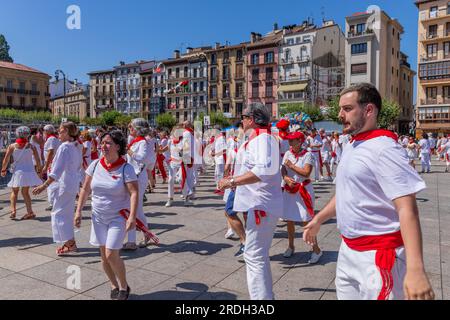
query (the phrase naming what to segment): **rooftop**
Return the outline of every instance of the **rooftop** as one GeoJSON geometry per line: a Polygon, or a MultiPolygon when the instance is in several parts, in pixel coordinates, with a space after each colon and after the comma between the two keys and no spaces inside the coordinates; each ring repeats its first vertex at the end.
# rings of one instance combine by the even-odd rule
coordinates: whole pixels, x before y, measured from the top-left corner
{"type": "Polygon", "coordinates": [[[45,73],[27,66],[21,64],[13,63],[2,61],[0,61],[0,68],[12,69],[15,70],[29,72],[37,73],[49,76],[50,77],[49,75],[45,73]]]}

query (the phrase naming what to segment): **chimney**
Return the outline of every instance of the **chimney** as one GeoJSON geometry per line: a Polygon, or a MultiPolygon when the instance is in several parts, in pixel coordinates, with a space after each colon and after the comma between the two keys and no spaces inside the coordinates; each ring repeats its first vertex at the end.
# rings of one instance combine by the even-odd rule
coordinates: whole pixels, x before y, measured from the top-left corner
{"type": "Polygon", "coordinates": [[[180,51],[178,50],[174,50],[174,58],[176,59],[180,58],[180,51]]]}
{"type": "Polygon", "coordinates": [[[256,41],[256,33],[255,32],[251,32],[251,43],[255,43],[256,41]]]}
{"type": "Polygon", "coordinates": [[[257,41],[261,40],[262,36],[260,33],[257,33],[256,36],[256,41],[257,41]]]}
{"type": "Polygon", "coordinates": [[[73,83],[73,87],[75,91],[76,90],[78,85],[78,83],[77,79],[74,79],[73,83]]]}
{"type": "Polygon", "coordinates": [[[125,63],[124,61],[120,61],[120,65],[122,66],[126,64],[125,63]]]}
{"type": "Polygon", "coordinates": [[[274,27],[273,31],[277,31],[279,28],[278,27],[278,23],[274,23],[274,27]]]}
{"type": "Polygon", "coordinates": [[[190,54],[193,50],[193,48],[191,47],[187,47],[186,51],[187,49],[187,52],[185,53],[190,54]]]}
{"type": "Polygon", "coordinates": [[[216,50],[220,48],[221,45],[220,42],[216,42],[215,44],[215,48],[216,50]]]}

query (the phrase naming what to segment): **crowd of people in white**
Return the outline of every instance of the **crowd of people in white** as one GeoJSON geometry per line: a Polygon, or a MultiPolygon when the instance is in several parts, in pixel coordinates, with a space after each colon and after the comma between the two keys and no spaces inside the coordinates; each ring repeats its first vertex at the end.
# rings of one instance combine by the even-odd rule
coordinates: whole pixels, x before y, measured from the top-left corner
{"type": "Polygon", "coordinates": [[[250,299],[273,299],[269,252],[277,222],[281,219],[287,223],[288,246],[283,256],[287,259],[295,254],[294,238],[296,222],[304,228],[303,238],[312,248],[309,264],[319,263],[323,253],[316,240],[320,224],[335,215],[343,238],[338,261],[336,282],[337,294],[339,299],[432,299],[434,295],[423,267],[421,235],[415,194],[425,188],[425,184],[414,168],[414,160],[420,155],[423,173],[431,170],[430,158],[436,151],[439,158],[445,160],[449,170],[450,142],[445,135],[437,142],[426,135],[417,143],[413,137],[400,137],[389,131],[377,129],[376,122],[381,106],[381,98],[374,86],[363,84],[346,89],[341,95],[341,118],[345,132],[328,134],[322,129],[305,130],[282,119],[272,128],[268,110],[261,104],[251,104],[244,111],[241,119],[231,131],[218,127],[205,133],[187,121],[171,130],[152,130],[145,119],[134,119],[128,127],[128,138],[122,131],[105,128],[80,132],[75,123],[65,122],[58,129],[48,124],[42,131],[20,126],[16,131],[17,141],[8,145],[2,166],[2,176],[11,170],[11,219],[16,219],[16,202],[20,190],[25,200],[27,212],[20,220],[35,219],[29,190],[35,195],[47,191],[54,241],[58,244],[56,255],[67,255],[78,251],[75,234],[81,223],[83,206],[90,197],[92,206],[90,244],[99,247],[104,270],[111,283],[111,300],[127,300],[130,293],[124,264],[120,257],[120,250],[135,250],[159,243],[159,239],[149,230],[143,207],[156,184],[156,170],[161,175],[163,184],[167,184],[167,207],[173,207],[176,188],[178,184],[185,206],[195,205],[195,190],[199,183],[199,174],[203,173],[208,165],[215,166],[216,194],[223,197],[228,228],[225,238],[238,237],[241,241],[235,257],[244,256],[250,299]],[[314,182],[336,183],[336,195],[322,211],[315,208],[314,182]],[[366,269],[375,265],[380,271],[377,287],[367,285],[366,269]],[[138,242],[137,231],[143,235],[138,242]]]}

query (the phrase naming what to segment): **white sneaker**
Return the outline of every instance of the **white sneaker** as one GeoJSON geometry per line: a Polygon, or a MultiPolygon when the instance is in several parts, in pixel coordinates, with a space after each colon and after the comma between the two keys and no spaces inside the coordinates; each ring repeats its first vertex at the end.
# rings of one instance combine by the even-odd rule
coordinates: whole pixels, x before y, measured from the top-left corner
{"type": "Polygon", "coordinates": [[[185,198],[184,195],[181,195],[180,198],[183,199],[185,198]]]}
{"type": "Polygon", "coordinates": [[[321,175],[319,181],[324,181],[326,179],[322,176],[321,175]]]}
{"type": "Polygon", "coordinates": [[[284,258],[288,258],[292,257],[294,253],[294,249],[290,248],[288,248],[283,255],[284,258]]]}
{"type": "Polygon", "coordinates": [[[165,203],[165,207],[171,207],[172,205],[172,200],[168,200],[166,204],[165,203]]]}
{"type": "Polygon", "coordinates": [[[307,262],[310,264],[315,264],[319,261],[323,254],[322,250],[319,254],[317,254],[313,252],[309,261],[307,262]]]}
{"type": "Polygon", "coordinates": [[[236,236],[234,232],[230,227],[225,235],[225,238],[228,239],[230,239],[236,236]]]}

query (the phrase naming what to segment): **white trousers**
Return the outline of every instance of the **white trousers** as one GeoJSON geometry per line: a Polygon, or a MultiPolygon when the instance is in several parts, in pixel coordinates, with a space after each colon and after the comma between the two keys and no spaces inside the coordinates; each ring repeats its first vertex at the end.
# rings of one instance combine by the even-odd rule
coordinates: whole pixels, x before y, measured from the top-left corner
{"type": "MultiPolygon", "coordinates": [[[[139,175],[138,179],[139,189],[138,201],[137,214],[137,219],[138,219],[143,222],[144,225],[147,226],[147,219],[144,213],[143,204],[143,199],[148,183],[148,178],[147,171],[144,169],[139,175]]],[[[128,231],[128,242],[135,243],[137,238],[136,233],[136,229],[128,231]]]]}
{"type": "Polygon", "coordinates": [[[190,168],[186,165],[185,164],[186,174],[186,180],[182,193],[185,197],[193,195],[194,191],[195,183],[195,174],[194,176],[195,169],[195,165],[194,165],[190,168]]]}
{"type": "MultiPolygon", "coordinates": [[[[337,298],[340,300],[377,300],[379,294],[382,286],[382,281],[380,273],[375,264],[375,259],[376,251],[371,251],[359,252],[351,249],[342,240],[338,258],[335,285],[336,283],[337,298]]],[[[403,282],[406,272],[406,257],[404,247],[396,249],[396,260],[392,271],[394,286],[388,300],[404,300],[403,282]]]]}
{"type": "Polygon", "coordinates": [[[339,159],[336,157],[333,158],[331,158],[330,164],[330,168],[331,174],[333,174],[333,170],[336,165],[336,171],[339,163],[339,159]]]}
{"type": "Polygon", "coordinates": [[[54,242],[59,243],[64,243],[70,240],[74,239],[74,227],[73,220],[74,222],[75,205],[76,193],[69,192],[65,192],[61,195],[58,194],[59,188],[55,190],[52,190],[51,195],[53,201],[52,204],[53,209],[51,213],[51,218],[53,238],[54,242]]]}
{"type": "Polygon", "coordinates": [[[428,153],[424,153],[426,154],[421,154],[421,159],[422,171],[426,171],[427,172],[431,170],[431,161],[430,154],[428,153]]]}
{"type": "Polygon", "coordinates": [[[217,189],[218,189],[218,184],[221,179],[223,179],[224,175],[224,171],[225,165],[223,164],[216,164],[215,167],[215,177],[217,189]]]}
{"type": "Polygon", "coordinates": [[[58,182],[54,181],[47,189],[48,201],[50,205],[53,205],[53,202],[55,197],[59,191],[59,186],[58,182]]]}
{"type": "Polygon", "coordinates": [[[315,180],[319,180],[320,178],[320,161],[319,152],[311,152],[312,155],[314,160],[314,168],[315,180]]]}
{"type": "Polygon", "coordinates": [[[168,176],[169,174],[168,181],[168,195],[169,199],[172,199],[174,196],[174,190],[175,178],[177,173],[180,169],[180,165],[172,162],[168,164],[168,176]]]}
{"type": "Polygon", "coordinates": [[[274,300],[271,268],[270,263],[269,253],[278,219],[267,213],[267,217],[261,218],[261,224],[256,226],[254,211],[252,208],[248,213],[248,217],[246,229],[246,239],[244,257],[246,263],[247,281],[250,298],[252,300],[274,300]]]}

